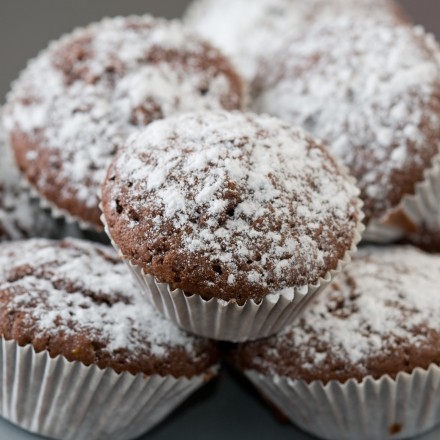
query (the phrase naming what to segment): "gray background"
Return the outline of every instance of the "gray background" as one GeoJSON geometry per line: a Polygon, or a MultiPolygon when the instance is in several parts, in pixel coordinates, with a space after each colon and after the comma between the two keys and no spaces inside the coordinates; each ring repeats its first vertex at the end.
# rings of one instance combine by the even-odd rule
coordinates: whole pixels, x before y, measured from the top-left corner
{"type": "MultiPolygon", "coordinates": [[[[77,27],[106,16],[149,13],[157,16],[174,17],[180,16],[190,0],[18,0],[0,0],[0,103],[9,87],[10,83],[24,66],[27,60],[35,55],[46,46],[47,42],[77,27]]],[[[416,23],[422,23],[429,31],[436,32],[440,37],[440,0],[401,0],[402,4],[407,8],[416,23]]]]}
{"type": "MultiPolygon", "coordinates": [[[[178,17],[189,2],[184,0],[4,0],[0,0],[0,102],[2,102],[11,82],[25,65],[27,59],[34,56],[46,46],[47,42],[76,27],[107,16],[149,13],[159,16],[178,17]]],[[[290,425],[280,423],[258,397],[250,386],[227,371],[222,373],[220,380],[208,386],[192,397],[188,403],[146,437],[152,440],[189,439],[196,440],[216,439],[241,440],[251,439],[302,440],[311,439],[290,425]]],[[[440,0],[435,0],[401,0],[416,23],[420,23],[440,38],[440,0]]],[[[0,420],[0,440],[31,440],[36,438],[0,420]]],[[[422,440],[438,440],[440,435],[440,431],[425,436],[422,440]]]]}

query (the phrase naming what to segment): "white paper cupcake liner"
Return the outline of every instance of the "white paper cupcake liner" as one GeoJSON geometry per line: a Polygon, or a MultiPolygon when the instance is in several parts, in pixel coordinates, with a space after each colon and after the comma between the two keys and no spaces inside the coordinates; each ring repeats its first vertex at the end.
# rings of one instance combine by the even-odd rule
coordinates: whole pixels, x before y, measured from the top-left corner
{"type": "Polygon", "coordinates": [[[248,300],[242,306],[233,301],[226,301],[215,298],[207,300],[198,295],[189,295],[180,289],[172,290],[168,284],[160,282],[126,259],[112,238],[102,214],[101,218],[105,229],[114,247],[139,282],[149,302],[153,305],[168,319],[184,330],[210,339],[233,342],[243,342],[267,337],[277,333],[294,320],[314,297],[327,287],[331,281],[351,260],[351,255],[357,250],[357,246],[364,228],[360,222],[356,231],[352,248],[346,252],[342,260],[338,262],[336,269],[330,271],[315,284],[296,289],[291,293],[272,294],[267,296],[260,302],[248,300]]]}
{"type": "MultiPolygon", "coordinates": [[[[407,218],[408,222],[413,224],[415,229],[419,227],[423,227],[429,230],[440,231],[440,154],[433,159],[432,167],[428,169],[424,172],[424,180],[416,184],[414,194],[405,196],[396,208],[392,209],[391,213],[398,213],[407,218]]],[[[404,238],[407,232],[411,232],[376,221],[369,224],[364,234],[363,240],[380,243],[390,243],[398,240],[404,238]]]]}
{"type": "Polygon", "coordinates": [[[401,205],[402,210],[411,222],[420,227],[425,227],[434,230],[440,230],[440,154],[433,160],[433,166],[424,173],[424,181],[416,184],[415,194],[404,198],[401,205]]]}
{"type": "Polygon", "coordinates": [[[110,368],[102,370],[95,366],[87,367],[79,362],[68,362],[62,355],[52,359],[47,352],[36,353],[32,346],[20,347],[16,342],[0,339],[0,377],[1,381],[0,406],[1,416],[24,429],[50,438],[68,440],[127,440],[135,438],[152,428],[175,409],[178,405],[216,373],[216,369],[190,379],[156,375],[146,376],[142,374],[134,375],[127,373],[118,374],[110,368]]]}
{"type": "Polygon", "coordinates": [[[401,229],[394,227],[382,224],[377,221],[371,221],[368,225],[363,235],[363,240],[368,242],[385,244],[389,244],[397,241],[401,239],[405,234],[401,229]]]}
{"type": "Polygon", "coordinates": [[[417,368],[412,374],[400,373],[394,381],[388,375],[376,380],[371,377],[365,378],[361,384],[353,379],[344,384],[332,380],[326,385],[319,381],[308,384],[303,381],[279,377],[268,376],[252,370],[244,372],[255,386],[267,399],[275,404],[291,421],[302,429],[320,438],[328,440],[386,440],[411,438],[430,430],[440,423],[440,367],[432,364],[428,370],[417,368]]]}

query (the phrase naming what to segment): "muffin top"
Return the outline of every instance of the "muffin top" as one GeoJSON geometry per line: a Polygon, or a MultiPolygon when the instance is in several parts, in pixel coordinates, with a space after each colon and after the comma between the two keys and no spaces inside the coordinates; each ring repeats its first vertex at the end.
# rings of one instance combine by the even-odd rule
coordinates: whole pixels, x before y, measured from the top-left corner
{"type": "Polygon", "coordinates": [[[334,281],[326,292],[317,297],[295,325],[287,328],[275,337],[241,345],[232,358],[242,370],[256,370],[264,374],[280,375],[309,382],[320,380],[325,383],[332,380],[344,382],[352,378],[360,381],[367,376],[380,377],[386,374],[394,378],[401,372],[411,373],[414,368],[427,368],[433,363],[440,365],[440,296],[438,290],[438,281],[440,274],[440,256],[430,255],[411,247],[392,247],[388,248],[367,248],[354,258],[352,264],[334,281]]]}
{"type": "Polygon", "coordinates": [[[358,181],[365,207],[366,220],[385,220],[391,209],[397,206],[404,195],[413,193],[417,182],[422,181],[424,171],[431,166],[433,157],[439,153],[440,125],[440,53],[434,38],[419,28],[381,24],[366,20],[355,22],[343,18],[325,26],[317,25],[301,38],[288,41],[282,50],[273,58],[268,60],[264,88],[255,103],[255,108],[281,117],[288,121],[302,126],[309,132],[329,145],[333,153],[341,158],[358,181]]]}
{"type": "Polygon", "coordinates": [[[257,77],[261,58],[277,49],[287,34],[303,35],[314,22],[329,22],[342,15],[369,17],[373,16],[382,20],[393,21],[404,20],[404,14],[393,0],[257,0],[195,0],[187,12],[186,23],[232,57],[237,66],[247,79],[251,81],[257,77]]]}
{"type": "Polygon", "coordinates": [[[156,122],[132,137],[111,163],[102,192],[103,211],[110,235],[125,257],[160,281],[191,294],[197,294],[207,299],[214,297],[243,303],[249,299],[260,300],[268,294],[293,294],[294,289],[306,289],[337,267],[338,263],[356,243],[361,216],[357,188],[323,146],[314,141],[301,130],[272,117],[241,113],[215,112],[206,114],[191,113],[156,122]]]}
{"type": "Polygon", "coordinates": [[[226,58],[215,49],[185,29],[178,23],[148,17],[133,17],[107,19],[75,31],[52,44],[28,65],[14,86],[9,96],[6,111],[6,124],[19,165],[32,186],[36,188],[42,197],[87,225],[100,227],[97,193],[110,159],[128,135],[155,120],[186,110],[238,109],[243,106],[244,96],[243,83],[226,58]]]}
{"type": "Polygon", "coordinates": [[[217,351],[213,344],[200,338],[187,334],[160,316],[140,294],[138,286],[127,269],[110,248],[88,242],[70,239],[57,242],[41,239],[0,244],[0,333],[7,340],[14,340],[21,346],[31,344],[37,352],[46,351],[53,357],[60,355],[71,361],[79,361],[87,365],[94,364],[101,368],[111,368],[117,372],[169,375],[190,377],[205,371],[217,361],[217,351]]]}
{"type": "Polygon", "coordinates": [[[56,230],[56,222],[50,219],[48,215],[40,209],[36,203],[32,201],[27,191],[22,187],[20,176],[13,159],[12,154],[5,141],[4,132],[0,122],[0,241],[12,240],[16,240],[33,236],[47,236],[55,234],[56,230]]]}

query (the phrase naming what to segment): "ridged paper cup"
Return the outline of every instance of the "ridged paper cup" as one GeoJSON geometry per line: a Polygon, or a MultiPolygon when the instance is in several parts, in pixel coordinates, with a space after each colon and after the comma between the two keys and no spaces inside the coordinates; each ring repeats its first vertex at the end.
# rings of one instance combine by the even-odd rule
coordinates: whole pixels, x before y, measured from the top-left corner
{"type": "Polygon", "coordinates": [[[0,412],[2,417],[28,431],[54,439],[73,440],[126,440],[133,439],[151,429],[173,411],[181,402],[216,374],[217,369],[191,378],[178,378],[167,376],[123,373],[118,374],[110,368],[100,369],[95,366],[86,366],[79,362],[68,362],[62,355],[52,359],[47,352],[36,353],[32,346],[20,347],[15,341],[6,341],[0,338],[0,377],[1,381],[0,402],[0,412]]]}
{"type": "Polygon", "coordinates": [[[368,225],[363,235],[363,240],[368,242],[384,244],[389,244],[395,242],[399,240],[405,235],[403,230],[398,228],[382,224],[376,221],[371,221],[368,225]]]}
{"type": "Polygon", "coordinates": [[[168,284],[162,283],[125,258],[112,238],[103,216],[100,216],[106,231],[114,247],[139,282],[149,302],[153,305],[168,319],[184,330],[210,339],[233,342],[242,342],[264,338],[277,333],[299,316],[305,307],[313,298],[327,287],[332,280],[351,260],[351,256],[356,250],[364,227],[359,223],[352,246],[338,263],[336,268],[330,271],[316,283],[286,294],[269,294],[261,301],[248,300],[242,306],[233,301],[226,301],[215,298],[207,300],[198,295],[189,295],[180,289],[172,290],[168,284]]]}
{"type": "Polygon", "coordinates": [[[424,181],[417,184],[414,195],[408,196],[402,201],[401,209],[409,220],[417,226],[435,230],[440,229],[440,154],[434,159],[433,167],[427,170],[424,175],[424,181]]]}
{"type": "Polygon", "coordinates": [[[440,424],[440,366],[432,365],[426,370],[416,368],[411,374],[399,373],[395,380],[388,376],[376,380],[368,376],[360,383],[352,379],[343,384],[337,381],[332,381],[325,385],[318,380],[309,384],[301,380],[293,380],[283,377],[265,375],[253,370],[246,371],[245,375],[264,396],[277,407],[295,424],[302,429],[320,438],[328,440],[377,440],[408,439],[430,430],[440,424]]]}
{"type": "Polygon", "coordinates": [[[391,225],[392,221],[388,224],[373,221],[368,225],[363,238],[367,241],[382,243],[388,243],[396,241],[405,237],[406,233],[410,233],[420,228],[426,228],[429,230],[440,230],[440,154],[433,159],[432,167],[428,169],[424,172],[424,179],[420,182],[416,184],[414,194],[404,196],[399,205],[391,210],[390,215],[396,214],[399,218],[404,219],[405,226],[391,225]]]}

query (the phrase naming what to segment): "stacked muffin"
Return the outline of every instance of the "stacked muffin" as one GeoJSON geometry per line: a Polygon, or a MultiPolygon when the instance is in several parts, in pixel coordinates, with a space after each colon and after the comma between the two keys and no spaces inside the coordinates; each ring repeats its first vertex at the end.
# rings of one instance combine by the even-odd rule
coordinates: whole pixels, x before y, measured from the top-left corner
{"type": "Polygon", "coordinates": [[[54,438],[131,439],[152,428],[192,392],[217,374],[219,355],[215,340],[241,343],[230,347],[226,358],[295,423],[324,439],[365,439],[408,438],[440,424],[440,328],[436,323],[440,308],[435,289],[440,270],[440,258],[409,247],[372,247],[356,252],[360,238],[381,243],[417,239],[419,229],[427,236],[439,225],[440,51],[432,37],[411,25],[393,1],[358,2],[342,1],[217,2],[202,0],[193,5],[186,21],[195,29],[149,16],[109,18],[60,38],[31,62],[11,88],[4,114],[4,125],[23,179],[51,214],[77,223],[83,230],[105,231],[117,252],[90,241],[33,239],[10,242],[43,232],[28,221],[21,198],[14,199],[0,185],[0,232],[6,231],[0,250],[1,415],[28,430],[54,438]],[[233,62],[197,34],[197,30],[231,55],[233,62]],[[248,86],[252,93],[251,112],[246,112],[248,86]],[[226,36],[224,22],[232,27],[226,36]]]}
{"type": "Polygon", "coordinates": [[[19,167],[29,184],[55,215],[78,221],[85,228],[102,229],[97,193],[110,160],[129,134],[157,119],[165,118],[175,113],[193,110],[242,109],[246,96],[243,82],[225,57],[212,47],[177,23],[147,17],[110,18],[76,31],[53,43],[31,62],[13,86],[5,111],[5,122],[19,167]]]}
{"type": "Polygon", "coordinates": [[[348,261],[360,237],[362,218],[357,188],[342,168],[329,154],[325,148],[302,131],[271,117],[244,113],[217,112],[213,113],[189,113],[153,123],[145,130],[133,135],[119,152],[110,166],[102,191],[102,206],[108,233],[123,259],[127,261],[153,303],[168,317],[188,330],[212,338],[237,342],[268,336],[278,331],[298,313],[307,301],[320,292],[348,261]]]}

